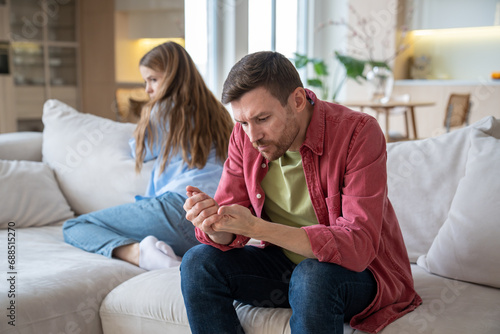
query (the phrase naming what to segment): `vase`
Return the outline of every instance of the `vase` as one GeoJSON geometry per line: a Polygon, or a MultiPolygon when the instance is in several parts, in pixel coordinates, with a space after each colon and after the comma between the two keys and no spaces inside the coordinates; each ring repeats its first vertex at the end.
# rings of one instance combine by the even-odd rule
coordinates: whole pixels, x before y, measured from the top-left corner
{"type": "Polygon", "coordinates": [[[392,92],[393,88],[394,80],[393,74],[391,70],[385,67],[373,67],[366,75],[367,80],[371,85],[373,90],[372,95],[372,100],[378,102],[386,102],[390,99],[392,92]]]}

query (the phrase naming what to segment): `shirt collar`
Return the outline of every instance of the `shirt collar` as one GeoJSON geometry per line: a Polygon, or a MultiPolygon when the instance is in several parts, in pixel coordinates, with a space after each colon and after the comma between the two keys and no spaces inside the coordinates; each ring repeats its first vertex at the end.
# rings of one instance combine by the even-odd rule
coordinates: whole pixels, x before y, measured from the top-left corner
{"type": "Polygon", "coordinates": [[[305,89],[306,95],[308,100],[314,107],[312,116],[306,133],[306,137],[302,146],[305,146],[312,150],[314,154],[318,155],[322,155],[323,151],[325,131],[325,112],[324,105],[323,101],[320,101],[312,91],[308,89],[305,89]]]}

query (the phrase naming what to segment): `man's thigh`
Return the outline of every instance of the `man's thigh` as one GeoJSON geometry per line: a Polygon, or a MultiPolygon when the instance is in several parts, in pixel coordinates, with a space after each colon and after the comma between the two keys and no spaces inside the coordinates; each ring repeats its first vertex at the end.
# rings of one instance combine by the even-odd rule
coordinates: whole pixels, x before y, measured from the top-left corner
{"type": "Polygon", "coordinates": [[[211,246],[201,245],[192,248],[188,253],[190,260],[194,260],[193,266],[203,267],[205,272],[209,273],[216,280],[226,284],[233,299],[259,307],[289,307],[288,298],[289,283],[295,264],[287,258],[279,247],[272,246],[264,248],[252,246],[247,246],[223,252],[211,246]]]}
{"type": "Polygon", "coordinates": [[[315,259],[306,259],[299,264],[294,271],[291,281],[290,292],[290,296],[292,308],[301,308],[303,311],[308,310],[320,309],[337,312],[344,315],[346,321],[367,307],[373,300],[377,291],[377,283],[371,272],[367,269],[362,272],[357,272],[351,271],[337,264],[319,262],[315,259]]]}

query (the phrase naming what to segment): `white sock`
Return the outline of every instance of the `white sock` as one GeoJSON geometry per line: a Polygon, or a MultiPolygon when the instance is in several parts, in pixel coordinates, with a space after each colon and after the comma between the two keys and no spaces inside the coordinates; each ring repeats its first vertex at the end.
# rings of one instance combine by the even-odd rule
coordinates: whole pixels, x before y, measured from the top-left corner
{"type": "Polygon", "coordinates": [[[180,258],[176,256],[172,248],[164,242],[160,241],[154,236],[148,236],[141,241],[139,245],[140,249],[139,263],[139,267],[148,270],[152,270],[159,269],[168,268],[180,265],[180,258]],[[157,247],[158,244],[161,248],[157,247]]]}
{"type": "Polygon", "coordinates": [[[182,258],[176,255],[171,246],[162,241],[157,241],[155,245],[158,249],[171,258],[176,260],[180,262],[182,259],[182,258]]]}

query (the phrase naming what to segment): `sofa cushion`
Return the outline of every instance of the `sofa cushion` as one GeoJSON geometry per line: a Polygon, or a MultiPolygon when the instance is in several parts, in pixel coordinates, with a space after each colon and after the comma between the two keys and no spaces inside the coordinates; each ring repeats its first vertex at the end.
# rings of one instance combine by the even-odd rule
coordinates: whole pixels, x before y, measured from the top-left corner
{"type": "MultiPolygon", "coordinates": [[[[98,313],[103,298],[116,286],[134,276],[145,271],[127,262],[107,258],[103,256],[86,252],[64,243],[61,226],[45,226],[45,227],[16,228],[17,260],[14,271],[18,274],[2,275],[0,309],[6,310],[12,300],[16,306],[16,327],[8,325],[6,313],[2,311],[2,319],[0,323],[0,333],[11,333],[35,334],[46,333],[87,333],[98,334],[102,333],[101,321],[98,313]],[[13,275],[15,276],[16,286],[16,296],[7,298],[6,279],[13,275]]],[[[7,268],[7,256],[1,256],[0,261],[0,268],[7,268]]],[[[7,231],[0,232],[0,240],[7,240],[7,231]]]]}
{"type": "Polygon", "coordinates": [[[187,334],[191,333],[181,292],[179,266],[173,268],[150,271],[125,282],[109,293],[103,302],[100,311],[104,333],[109,334],[142,333],[166,333],[187,334]]]}
{"type": "MultiPolygon", "coordinates": [[[[151,271],[135,277],[120,285],[108,294],[101,306],[100,313],[103,329],[106,334],[166,333],[176,334],[191,333],[181,291],[179,266],[173,268],[151,271]]],[[[290,333],[289,319],[292,313],[291,309],[277,308],[266,308],[256,307],[235,302],[236,311],[246,334],[257,334],[290,333]]],[[[353,333],[353,329],[345,323],[344,333],[353,333]]]]}
{"type": "Polygon", "coordinates": [[[465,164],[469,144],[468,127],[448,134],[423,140],[392,143],[387,144],[388,157],[387,161],[388,183],[388,195],[396,213],[411,262],[416,262],[419,256],[426,253],[445,220],[459,181],[465,172],[465,164]]]}
{"type": "MultiPolygon", "coordinates": [[[[500,304],[500,289],[477,285],[453,280],[430,274],[417,265],[411,265],[416,290],[423,299],[423,304],[414,311],[388,325],[380,334],[429,333],[497,333],[500,326],[500,304]]],[[[108,294],[101,306],[100,313],[103,329],[106,334],[167,333],[177,334],[190,333],[187,317],[180,289],[180,276],[178,267],[161,270],[151,271],[135,277],[123,283],[108,294]]],[[[290,309],[255,307],[235,302],[236,309],[246,333],[264,334],[281,333],[285,334],[290,333],[289,319],[292,313],[290,309]]],[[[354,330],[346,324],[344,328],[344,334],[351,333],[362,334],[362,331],[354,330]]]]}
{"type": "Polygon", "coordinates": [[[494,118],[489,116],[467,127],[440,136],[422,140],[391,143],[387,145],[388,196],[396,212],[411,262],[415,263],[419,256],[426,254],[439,230],[447,218],[456,190],[461,179],[465,174],[465,167],[470,146],[470,129],[480,129],[486,132],[495,132],[499,126],[494,118]]]}
{"type": "Polygon", "coordinates": [[[427,254],[420,257],[417,263],[429,271],[443,276],[500,288],[500,182],[500,140],[477,129],[472,129],[470,134],[471,138],[471,147],[469,151],[465,175],[459,184],[450,209],[449,215],[432,244],[427,254]]]}
{"type": "Polygon", "coordinates": [[[132,137],[135,125],[128,123],[121,123],[89,114],[80,113],[71,107],[57,100],[48,100],[44,105],[42,120],[44,124],[42,153],[44,162],[48,163],[54,170],[63,193],[74,211],[78,214],[86,213],[134,201],[134,195],[143,195],[146,189],[153,162],[144,163],[141,174],[135,174],[135,161],[132,157],[128,141],[132,137]]]}
{"type": "Polygon", "coordinates": [[[0,229],[8,228],[8,226],[16,228],[47,225],[59,223],[74,217],[74,215],[67,202],[60,190],[53,171],[49,166],[41,162],[10,160],[0,160],[0,229]]]}
{"type": "MultiPolygon", "coordinates": [[[[424,301],[418,308],[393,322],[383,329],[379,334],[457,334],[461,333],[490,334],[500,333],[500,289],[463,282],[430,274],[422,268],[413,263],[412,270],[415,289],[424,301]]],[[[364,333],[356,330],[355,334],[364,333]]]]}

